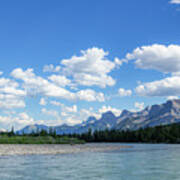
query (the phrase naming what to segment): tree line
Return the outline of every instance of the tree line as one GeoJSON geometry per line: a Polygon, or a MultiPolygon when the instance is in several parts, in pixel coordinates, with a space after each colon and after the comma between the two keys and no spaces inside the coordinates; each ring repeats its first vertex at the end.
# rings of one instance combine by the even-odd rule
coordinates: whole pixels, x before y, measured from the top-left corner
{"type": "Polygon", "coordinates": [[[50,127],[48,131],[43,129],[37,129],[35,132],[34,130],[30,133],[26,133],[23,131],[20,135],[19,133],[14,131],[14,127],[13,126],[9,132],[1,132],[0,135],[6,135],[10,137],[11,136],[30,136],[34,137],[41,136],[50,136],[55,137],[60,136],[56,134],[56,130],[54,128],[50,127]]]}
{"type": "Polygon", "coordinates": [[[113,130],[108,130],[108,129],[101,131],[103,130],[95,130],[93,133],[91,129],[90,128],[88,132],[80,134],[73,134],[68,136],[72,137],[76,137],[80,139],[84,140],[87,142],[114,142],[133,143],[180,143],[180,124],[173,124],[169,125],[152,127],[149,127],[142,129],[132,131],[128,130],[127,131],[113,130]]]}
{"type": "Polygon", "coordinates": [[[67,137],[72,138],[76,138],[82,140],[86,142],[112,142],[133,143],[180,143],[180,123],[179,123],[174,124],[161,126],[142,128],[138,130],[130,131],[131,130],[124,131],[112,129],[112,130],[107,129],[105,130],[98,130],[92,131],[90,128],[87,132],[79,134],[64,134],[60,135],[56,134],[56,130],[52,128],[51,127],[48,131],[44,130],[37,130],[36,132],[32,131],[31,134],[27,134],[23,133],[21,135],[14,132],[14,128],[12,126],[12,130],[9,132],[0,133],[1,135],[14,136],[29,136],[33,137],[44,136],[50,136],[56,138],[67,137]]]}

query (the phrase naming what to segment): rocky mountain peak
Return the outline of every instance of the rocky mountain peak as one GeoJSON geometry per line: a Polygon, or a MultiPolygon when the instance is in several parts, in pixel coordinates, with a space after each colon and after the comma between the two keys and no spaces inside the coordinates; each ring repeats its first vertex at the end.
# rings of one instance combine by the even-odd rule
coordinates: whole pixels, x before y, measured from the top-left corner
{"type": "Polygon", "coordinates": [[[86,120],[88,121],[84,121],[87,123],[98,120],[93,116],[91,116],[86,120]]]}
{"type": "MultiPolygon", "coordinates": [[[[109,128],[123,130],[128,130],[126,129],[135,130],[141,128],[149,127],[180,122],[180,99],[177,100],[170,100],[166,102],[163,104],[158,104],[146,107],[144,110],[137,112],[131,112],[127,110],[123,110],[120,116],[118,117],[117,117],[110,111],[103,113],[100,119],[96,119],[94,116],[90,116],[87,120],[80,124],[72,126],[65,124],[58,126],[53,127],[56,129],[57,134],[74,133],[80,133],[87,132],[90,127],[93,131],[97,129],[102,130],[106,129],[107,127],[109,128]]],[[[36,130],[37,129],[42,130],[40,129],[48,130],[49,128],[48,126],[42,125],[35,125],[33,126],[28,126],[19,131],[19,134],[25,133],[29,133],[36,130]]]]}
{"type": "Polygon", "coordinates": [[[120,116],[121,117],[129,115],[131,112],[127,110],[123,110],[120,116]]]}
{"type": "Polygon", "coordinates": [[[101,119],[111,118],[115,118],[115,115],[110,111],[106,111],[108,112],[103,113],[101,119]]]}

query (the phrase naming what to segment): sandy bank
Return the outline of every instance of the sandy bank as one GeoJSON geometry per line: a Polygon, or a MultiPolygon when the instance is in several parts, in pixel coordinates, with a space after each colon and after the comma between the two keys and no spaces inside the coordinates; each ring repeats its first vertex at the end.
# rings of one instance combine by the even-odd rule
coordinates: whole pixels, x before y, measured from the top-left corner
{"type": "Polygon", "coordinates": [[[0,156],[9,155],[25,155],[38,154],[42,155],[49,154],[67,154],[71,153],[90,152],[101,152],[110,151],[119,150],[123,148],[130,148],[130,146],[126,146],[115,144],[93,144],[75,145],[4,145],[0,144],[0,156]]]}

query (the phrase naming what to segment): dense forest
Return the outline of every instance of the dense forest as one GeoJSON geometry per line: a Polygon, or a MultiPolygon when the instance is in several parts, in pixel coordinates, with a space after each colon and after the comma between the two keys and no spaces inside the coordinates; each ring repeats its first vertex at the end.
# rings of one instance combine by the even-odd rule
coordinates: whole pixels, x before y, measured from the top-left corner
{"type": "Polygon", "coordinates": [[[169,125],[152,127],[148,127],[144,129],[140,129],[135,131],[126,131],[112,130],[96,131],[92,132],[90,129],[87,133],[79,134],[68,135],[71,137],[76,137],[80,139],[84,140],[87,142],[112,142],[139,143],[180,143],[180,124],[173,124],[169,125]]]}
{"type": "Polygon", "coordinates": [[[10,143],[23,144],[64,144],[64,143],[75,144],[87,142],[112,142],[135,143],[180,143],[180,123],[175,124],[167,125],[162,126],[150,127],[133,131],[107,130],[95,130],[93,133],[90,128],[89,131],[85,133],[79,134],[71,134],[57,135],[55,130],[51,129],[47,132],[43,130],[37,132],[33,132],[30,134],[25,134],[19,135],[15,133],[13,129],[9,132],[4,133],[0,133],[0,144],[6,144],[10,143]]]}

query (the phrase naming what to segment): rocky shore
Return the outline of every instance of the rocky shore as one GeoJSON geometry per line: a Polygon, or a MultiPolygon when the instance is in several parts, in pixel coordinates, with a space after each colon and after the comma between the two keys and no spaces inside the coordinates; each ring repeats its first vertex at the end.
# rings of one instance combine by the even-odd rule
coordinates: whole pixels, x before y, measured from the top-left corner
{"type": "Polygon", "coordinates": [[[6,145],[0,144],[0,156],[13,155],[31,155],[35,154],[39,155],[61,154],[68,154],[86,152],[99,152],[112,151],[119,150],[125,148],[130,148],[130,146],[127,146],[115,144],[93,144],[75,145],[16,145],[8,144],[6,145]]]}

